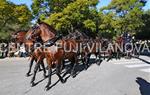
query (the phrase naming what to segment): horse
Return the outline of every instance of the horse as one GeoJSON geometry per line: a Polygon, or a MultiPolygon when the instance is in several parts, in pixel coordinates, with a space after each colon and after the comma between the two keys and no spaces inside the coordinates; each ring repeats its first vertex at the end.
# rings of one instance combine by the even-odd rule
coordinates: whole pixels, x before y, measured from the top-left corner
{"type": "MultiPolygon", "coordinates": [[[[18,43],[20,45],[24,44],[25,46],[26,51],[27,51],[30,56],[31,61],[30,61],[29,65],[29,69],[27,73],[26,74],[26,75],[28,78],[31,74],[30,75],[31,71],[34,61],[36,62],[37,61],[37,57],[39,56],[37,51],[30,50],[34,48],[33,47],[35,42],[34,40],[26,40],[25,38],[27,34],[27,32],[31,31],[33,29],[29,29],[29,31],[22,30],[12,33],[11,40],[17,44],[18,43]]],[[[46,76],[45,67],[44,68],[42,63],[41,67],[42,65],[43,70],[45,75],[43,76],[46,76]]],[[[39,71],[41,71],[42,70],[39,66],[39,71]]],[[[43,63],[43,61],[41,62],[43,63]]]]}
{"type": "Polygon", "coordinates": [[[83,46],[82,56],[85,57],[82,59],[84,59],[83,63],[84,62],[85,65],[86,63],[85,67],[86,66],[85,68],[86,70],[89,65],[90,57],[93,53],[96,57],[95,61],[96,59],[96,64],[99,65],[100,65],[101,61],[102,63],[101,54],[101,48],[102,40],[98,38],[94,39],[87,39],[82,42],[83,46]],[[97,59],[98,57],[99,59],[100,60],[97,59]]]}
{"type": "Polygon", "coordinates": [[[21,31],[13,32],[11,35],[11,39],[13,42],[21,44],[25,42],[25,39],[24,38],[27,32],[26,30],[19,30],[21,31]]]}
{"type": "MultiPolygon", "coordinates": [[[[60,81],[63,83],[65,82],[61,75],[60,74],[61,70],[61,66],[63,63],[64,59],[69,59],[70,62],[71,60],[72,66],[71,76],[73,76],[75,67],[77,63],[77,53],[73,51],[76,47],[76,41],[72,39],[68,39],[62,40],[60,36],[56,36],[56,30],[51,26],[43,22],[40,22],[37,29],[36,30],[31,32],[30,34],[29,32],[27,36],[26,34],[26,39],[35,39],[37,37],[41,37],[42,42],[48,46],[49,47],[43,48],[41,48],[44,52],[45,50],[44,54],[47,62],[48,68],[48,82],[45,88],[48,89],[51,83],[52,67],[53,64],[55,64],[56,69],[56,73],[60,81]],[[59,45],[61,45],[61,49],[60,47],[59,49],[57,44],[56,46],[56,42],[60,44],[59,45]],[[71,48],[71,51],[67,51],[67,53],[64,49],[64,48],[68,50],[69,49],[71,48]]],[[[41,57],[39,57],[36,65],[35,68],[34,74],[31,80],[31,86],[33,86],[35,85],[34,81],[36,76],[37,69],[39,66],[40,60],[41,62],[41,57]]]]}
{"type": "Polygon", "coordinates": [[[110,41],[109,42],[108,46],[109,44],[113,47],[111,48],[110,48],[107,50],[109,55],[108,58],[107,62],[108,61],[111,60],[114,56],[116,59],[116,60],[121,58],[121,57],[123,54],[123,38],[120,36],[118,36],[114,42],[110,41]],[[112,48],[113,48],[113,49],[112,50],[112,48]]]}

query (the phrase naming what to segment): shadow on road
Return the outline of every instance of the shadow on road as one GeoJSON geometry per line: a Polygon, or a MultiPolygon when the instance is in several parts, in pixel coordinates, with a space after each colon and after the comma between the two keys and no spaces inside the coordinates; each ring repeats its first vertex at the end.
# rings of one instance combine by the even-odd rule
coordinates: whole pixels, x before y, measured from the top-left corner
{"type": "MultiPolygon", "coordinates": [[[[67,65],[66,64],[64,69],[67,69],[65,71],[61,73],[62,76],[65,82],[68,82],[66,81],[70,78],[71,70],[72,69],[68,69],[66,68],[71,68],[70,64],[67,65]]],[[[82,64],[77,64],[76,68],[75,69],[75,73],[74,71],[75,75],[73,78],[74,78],[81,72],[85,70],[85,66],[82,64]]],[[[91,64],[97,64],[99,67],[101,65],[101,61],[98,65],[95,60],[96,59],[90,59],[90,61],[87,69],[91,66],[93,65],[91,64]]],[[[60,82],[59,78],[55,83],[50,86],[47,90],[49,90],[55,86],[60,82]]],[[[34,87],[35,86],[44,81],[46,78],[45,78],[41,80],[36,83],[35,83],[34,87]]],[[[52,75],[53,75],[57,72],[56,71],[54,68],[52,75]]]]}
{"type": "MultiPolygon", "coordinates": [[[[85,70],[85,65],[84,64],[80,64],[80,63],[76,65],[74,73],[75,73],[74,76],[74,78],[80,73],[85,70]]],[[[86,70],[88,70],[93,64],[97,64],[99,67],[101,65],[102,61],[101,62],[97,62],[96,60],[91,58],[89,62],[88,66],[86,70]]],[[[71,70],[69,69],[67,69],[67,73],[66,71],[67,74],[63,74],[66,75],[71,73],[71,70]]],[[[69,68],[71,68],[70,65],[67,65],[64,67],[69,68]]]]}
{"type": "Polygon", "coordinates": [[[135,58],[140,60],[148,64],[150,64],[150,62],[138,57],[135,57],[135,58]]]}
{"type": "Polygon", "coordinates": [[[136,81],[139,85],[139,88],[141,95],[150,95],[150,83],[145,80],[142,78],[138,77],[136,81]]]}

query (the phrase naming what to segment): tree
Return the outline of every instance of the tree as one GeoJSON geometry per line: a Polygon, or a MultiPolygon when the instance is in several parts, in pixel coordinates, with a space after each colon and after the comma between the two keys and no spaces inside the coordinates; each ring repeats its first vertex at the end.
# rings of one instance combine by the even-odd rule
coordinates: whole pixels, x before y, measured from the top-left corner
{"type": "Polygon", "coordinates": [[[60,12],[70,3],[76,0],[31,0],[33,1],[32,8],[33,14],[35,18],[38,18],[45,19],[52,13],[56,13],[60,12]]]}
{"type": "Polygon", "coordinates": [[[145,24],[142,21],[142,17],[141,19],[143,12],[142,8],[144,7],[145,3],[143,0],[112,0],[112,2],[107,6],[101,9],[104,12],[106,12],[106,14],[112,13],[116,15],[112,16],[111,20],[112,22],[112,26],[111,24],[112,28],[113,28],[117,31],[124,32],[130,32],[135,33],[137,29],[138,28],[142,26],[143,25],[145,24]]]}
{"type": "Polygon", "coordinates": [[[8,38],[8,34],[9,34],[11,33],[7,33],[5,32],[15,31],[19,29],[23,29],[27,28],[30,24],[30,22],[32,19],[32,15],[30,11],[27,6],[23,4],[21,5],[16,5],[13,3],[5,0],[1,0],[0,7],[0,24],[1,22],[0,27],[0,39],[6,39],[8,38]],[[4,36],[2,35],[7,34],[4,36]]]}
{"type": "Polygon", "coordinates": [[[46,22],[50,24],[51,25],[52,25],[58,30],[64,31],[73,32],[77,29],[80,31],[84,30],[86,28],[91,30],[92,31],[96,31],[96,20],[97,20],[96,18],[98,17],[98,13],[96,9],[96,5],[98,4],[98,0],[77,0],[73,2],[68,4],[68,6],[63,9],[62,12],[55,13],[51,14],[49,18],[45,20],[47,21],[46,22]]]}
{"type": "Polygon", "coordinates": [[[150,38],[150,10],[147,10],[147,12],[146,10],[142,16],[142,19],[144,24],[145,25],[139,28],[138,28],[137,32],[138,31],[136,35],[137,39],[149,40],[150,38]]]}

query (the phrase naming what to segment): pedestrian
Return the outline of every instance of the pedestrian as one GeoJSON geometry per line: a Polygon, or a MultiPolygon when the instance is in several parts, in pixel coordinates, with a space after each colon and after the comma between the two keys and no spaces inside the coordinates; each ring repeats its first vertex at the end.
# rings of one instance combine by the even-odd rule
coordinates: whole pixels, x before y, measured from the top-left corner
{"type": "Polygon", "coordinates": [[[20,57],[26,57],[27,56],[26,51],[24,46],[23,45],[20,47],[19,54],[20,52],[20,57]]]}

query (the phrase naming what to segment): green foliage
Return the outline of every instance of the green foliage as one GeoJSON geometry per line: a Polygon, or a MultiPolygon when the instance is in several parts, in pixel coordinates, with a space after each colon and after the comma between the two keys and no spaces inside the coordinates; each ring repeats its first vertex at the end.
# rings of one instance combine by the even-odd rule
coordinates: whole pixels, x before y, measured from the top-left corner
{"type": "Polygon", "coordinates": [[[98,0],[76,0],[76,1],[69,3],[62,11],[57,13],[58,12],[56,12],[52,14],[51,14],[49,18],[44,21],[48,23],[49,23],[49,24],[54,26],[57,30],[70,32],[74,32],[75,29],[81,30],[81,31],[85,29],[83,28],[87,28],[93,31],[96,31],[96,20],[98,19],[96,19],[98,15],[98,12],[96,10],[96,5],[98,4],[98,0]]]}
{"type": "Polygon", "coordinates": [[[144,26],[141,27],[137,29],[138,33],[137,31],[136,36],[138,39],[146,39],[144,40],[150,39],[150,10],[147,10],[147,12],[146,10],[142,16],[142,19],[144,23],[144,26]]]}
{"type": "MultiPolygon", "coordinates": [[[[35,19],[39,18],[49,24],[55,27],[55,29],[61,32],[66,34],[70,32],[74,32],[75,30],[82,31],[92,31],[93,33],[97,33],[104,37],[111,38],[122,33],[127,31],[136,34],[134,33],[139,33],[140,35],[144,32],[144,34],[149,34],[149,32],[145,32],[146,31],[150,31],[150,28],[149,11],[145,12],[142,9],[145,5],[146,2],[143,0],[112,0],[109,5],[102,8],[98,11],[96,7],[99,2],[99,0],[32,0],[32,12],[28,9],[26,5],[16,5],[12,3],[5,0],[0,0],[1,1],[0,6],[0,39],[5,39],[9,38],[9,34],[11,34],[7,32],[14,31],[20,29],[28,29],[31,23],[32,16],[32,14],[35,19]]],[[[148,36],[144,36],[142,37],[146,37],[148,36]]]]}
{"type": "Polygon", "coordinates": [[[56,13],[60,12],[70,3],[76,0],[31,0],[33,1],[32,8],[33,13],[34,17],[38,17],[42,19],[46,19],[46,17],[47,17],[52,13],[56,13]]]}
{"type": "Polygon", "coordinates": [[[1,0],[0,7],[0,24],[1,22],[0,27],[0,39],[4,39],[8,38],[9,34],[8,36],[9,33],[6,32],[15,31],[19,29],[23,29],[28,28],[28,27],[30,24],[31,18],[32,20],[32,15],[30,11],[27,6],[22,4],[23,5],[16,5],[10,2],[5,0],[1,0]],[[5,36],[4,34],[5,32],[5,36]]]}
{"type": "MultiPolygon", "coordinates": [[[[107,17],[103,18],[108,20],[106,20],[107,21],[108,21],[112,24],[109,26],[113,29],[114,29],[120,33],[120,31],[123,32],[130,32],[135,33],[137,29],[137,28],[141,27],[144,23],[142,21],[142,17],[141,19],[143,12],[142,7],[144,7],[144,4],[142,3],[138,0],[112,0],[112,1],[108,6],[101,9],[102,11],[106,11],[107,9],[107,14],[103,14],[107,17]],[[114,14],[108,17],[107,16],[109,14],[111,14],[109,13],[114,14]]],[[[104,21],[105,23],[105,21],[104,19],[104,21]]],[[[107,23],[109,22],[106,22],[107,23]]]]}
{"type": "Polygon", "coordinates": [[[86,20],[83,22],[86,28],[93,30],[91,31],[96,31],[96,26],[94,22],[92,20],[88,19],[89,20],[86,20]]]}

